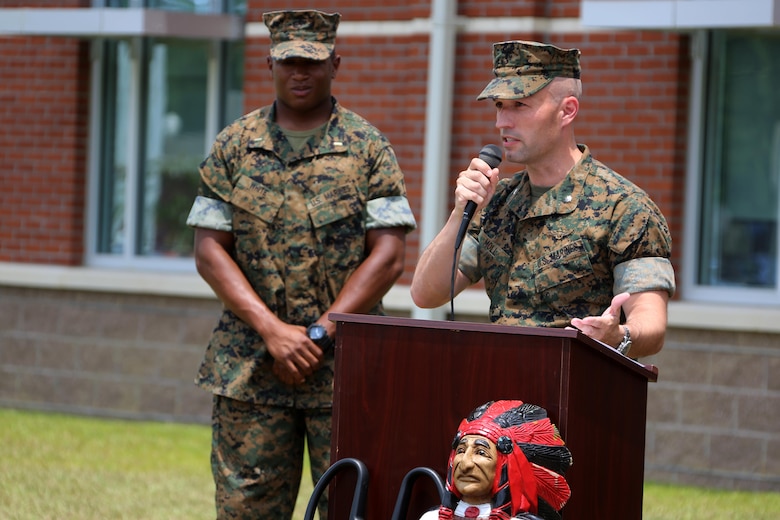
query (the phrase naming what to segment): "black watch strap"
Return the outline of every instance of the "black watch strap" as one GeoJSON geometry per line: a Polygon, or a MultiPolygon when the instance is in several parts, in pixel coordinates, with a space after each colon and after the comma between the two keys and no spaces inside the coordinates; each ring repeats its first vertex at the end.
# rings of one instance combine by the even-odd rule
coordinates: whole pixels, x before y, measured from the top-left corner
{"type": "Polygon", "coordinates": [[[308,338],[322,349],[327,350],[332,346],[333,342],[332,338],[328,335],[325,326],[315,323],[308,326],[306,330],[307,336],[308,338]]]}

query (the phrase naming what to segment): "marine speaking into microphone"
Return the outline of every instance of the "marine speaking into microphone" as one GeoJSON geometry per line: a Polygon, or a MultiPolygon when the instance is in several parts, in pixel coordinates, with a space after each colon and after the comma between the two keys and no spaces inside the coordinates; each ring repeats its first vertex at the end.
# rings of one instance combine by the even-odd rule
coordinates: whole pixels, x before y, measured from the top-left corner
{"type": "MultiPolygon", "coordinates": [[[[456,239],[454,249],[457,251],[461,246],[470,222],[473,217],[477,207],[476,203],[472,201],[468,201],[464,209],[462,220],[456,239]]],[[[502,152],[501,148],[494,144],[488,144],[481,149],[478,157],[489,165],[491,169],[498,167],[502,159],[502,152]]]]}
{"type": "MultiPolygon", "coordinates": [[[[643,189],[598,160],[591,149],[577,139],[574,128],[581,108],[582,84],[579,48],[560,48],[552,43],[515,40],[493,43],[493,76],[476,98],[486,101],[500,135],[503,160],[521,169],[510,173],[505,165],[500,179],[491,178],[489,187],[471,168],[462,171],[455,190],[455,205],[439,233],[420,255],[410,287],[411,298],[419,308],[436,308],[454,300],[455,296],[472,287],[489,296],[486,312],[492,324],[531,327],[571,327],[614,348],[619,353],[634,359],[658,353],[663,345],[667,321],[667,304],[675,291],[675,278],[671,258],[671,231],[661,210],[643,189]],[[465,204],[482,200],[469,190],[491,196],[489,203],[465,204]],[[475,240],[465,240],[466,231],[479,229],[475,240]],[[479,222],[469,222],[478,206],[482,208],[479,222]],[[455,262],[453,270],[444,267],[455,262]]],[[[484,163],[492,163],[480,153],[484,163]]]]}

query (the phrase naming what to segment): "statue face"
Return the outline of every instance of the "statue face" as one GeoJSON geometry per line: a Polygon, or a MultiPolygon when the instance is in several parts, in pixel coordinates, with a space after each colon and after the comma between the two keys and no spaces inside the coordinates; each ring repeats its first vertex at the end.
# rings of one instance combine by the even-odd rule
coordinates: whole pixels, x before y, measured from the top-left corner
{"type": "Polygon", "coordinates": [[[494,443],[482,436],[476,435],[466,435],[460,441],[457,447],[453,461],[453,474],[452,478],[454,486],[461,494],[464,501],[473,504],[490,503],[492,496],[492,485],[494,480],[497,462],[497,451],[494,443]]]}

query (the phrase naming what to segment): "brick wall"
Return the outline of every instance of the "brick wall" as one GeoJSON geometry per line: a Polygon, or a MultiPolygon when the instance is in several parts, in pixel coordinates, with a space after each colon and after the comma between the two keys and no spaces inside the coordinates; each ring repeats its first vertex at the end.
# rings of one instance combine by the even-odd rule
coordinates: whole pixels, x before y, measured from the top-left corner
{"type": "MultiPolygon", "coordinates": [[[[0,43],[0,175],[3,185],[0,196],[0,260],[69,265],[80,264],[83,254],[89,87],[89,48],[86,42],[64,38],[34,37],[1,37],[0,43]]],[[[5,0],[0,7],[8,8],[90,7],[90,0],[5,0]]]]}
{"type": "Polygon", "coordinates": [[[78,265],[82,259],[85,239],[84,220],[86,186],[89,80],[89,47],[86,42],[64,38],[42,37],[0,37],[0,172],[3,186],[0,193],[0,259],[8,261],[78,265]]]}
{"type": "MultiPolygon", "coordinates": [[[[453,106],[452,154],[450,164],[441,166],[451,172],[451,190],[457,173],[484,144],[497,141],[493,109],[489,102],[474,99],[491,77],[491,43],[512,38],[541,40],[582,50],[584,95],[576,129],[579,141],[588,144],[595,156],[647,190],[666,215],[676,244],[682,244],[684,166],[688,87],[688,37],[670,32],[633,31],[556,34],[497,33],[489,34],[462,33],[457,36],[453,106]]],[[[90,72],[88,42],[74,39],[11,37],[0,39],[0,170],[6,188],[0,192],[0,261],[9,261],[77,265],[83,260],[85,233],[84,224],[90,72]]],[[[340,36],[337,47],[343,58],[333,92],[342,103],[372,121],[393,143],[406,176],[412,209],[418,217],[422,214],[422,177],[429,40],[425,33],[399,36],[340,36]]],[[[499,1],[487,3],[472,0],[459,3],[461,16],[579,16],[577,1],[499,1]]],[[[371,3],[336,2],[329,5],[328,10],[342,12],[344,21],[383,20],[409,20],[429,17],[429,2],[371,3]]],[[[271,103],[273,92],[265,60],[268,50],[267,38],[247,38],[245,69],[245,110],[271,103]]],[[[265,10],[309,7],[302,3],[249,1],[248,22],[260,23],[265,10]]],[[[409,283],[418,254],[418,231],[408,237],[406,269],[400,283],[409,283]]],[[[678,247],[672,259],[679,273],[681,266],[678,247]]],[[[510,173],[520,165],[503,164],[505,172],[510,173]]]]}
{"type": "MultiPolygon", "coordinates": [[[[682,244],[687,102],[689,74],[688,39],[675,33],[635,32],[628,33],[574,34],[547,37],[537,34],[510,33],[483,35],[466,34],[457,38],[451,163],[443,166],[451,172],[451,190],[458,173],[484,144],[498,141],[498,132],[494,126],[494,110],[489,101],[476,101],[476,96],[491,78],[493,42],[516,38],[548,41],[564,47],[578,47],[582,52],[584,95],[576,128],[577,140],[588,145],[595,157],[647,190],[667,217],[675,243],[682,244]]],[[[367,118],[385,133],[393,144],[405,174],[413,211],[419,217],[422,213],[422,178],[428,48],[427,37],[416,36],[387,38],[345,37],[340,39],[338,46],[343,61],[332,90],[341,103],[367,118]]],[[[268,41],[256,38],[247,42],[246,110],[269,103],[273,96],[265,63],[268,41]]],[[[418,254],[418,235],[417,231],[408,237],[407,269],[400,282],[409,284],[418,254]]],[[[506,163],[502,166],[508,175],[522,166],[506,163]]],[[[681,263],[679,247],[673,254],[673,262],[678,269],[681,263]]]]}

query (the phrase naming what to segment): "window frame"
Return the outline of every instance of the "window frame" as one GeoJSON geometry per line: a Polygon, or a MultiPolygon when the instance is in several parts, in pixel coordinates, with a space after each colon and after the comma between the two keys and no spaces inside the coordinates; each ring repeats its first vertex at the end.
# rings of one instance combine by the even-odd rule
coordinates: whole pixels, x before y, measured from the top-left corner
{"type": "MultiPolygon", "coordinates": [[[[780,281],[776,282],[776,288],[753,288],[703,285],[698,282],[698,270],[701,263],[701,250],[700,246],[703,230],[701,224],[703,204],[702,198],[704,183],[704,157],[705,151],[708,68],[710,48],[710,30],[701,30],[691,33],[692,65],[689,111],[687,174],[685,201],[686,205],[682,262],[682,296],[685,301],[766,306],[775,306],[780,304],[780,281]]],[[[780,272],[780,255],[775,259],[778,272],[780,272]]]]}
{"type": "MultiPolygon", "coordinates": [[[[85,265],[92,267],[133,268],[152,270],[194,272],[194,263],[192,257],[175,257],[146,256],[136,253],[141,218],[139,214],[139,179],[143,174],[141,160],[142,132],[143,118],[141,111],[146,87],[142,61],[145,55],[143,47],[149,38],[136,36],[121,39],[128,42],[130,47],[130,57],[131,83],[129,87],[129,126],[127,130],[127,170],[125,184],[124,221],[125,225],[123,253],[98,253],[102,170],[102,140],[103,108],[106,100],[103,85],[105,69],[104,38],[92,39],[92,58],[89,155],[88,178],[88,201],[86,214],[85,265]]],[[[227,51],[228,41],[206,40],[209,44],[205,133],[202,152],[205,156],[224,120],[225,104],[222,99],[226,83],[221,76],[225,73],[229,53],[227,51]]]]}

